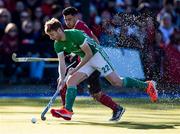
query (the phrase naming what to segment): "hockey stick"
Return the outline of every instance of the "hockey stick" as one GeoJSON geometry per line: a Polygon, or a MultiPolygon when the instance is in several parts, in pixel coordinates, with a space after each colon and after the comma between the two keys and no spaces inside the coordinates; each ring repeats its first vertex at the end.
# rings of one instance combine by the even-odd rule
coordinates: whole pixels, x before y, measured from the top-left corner
{"type": "MultiPolygon", "coordinates": [[[[66,85],[62,84],[64,85],[60,85],[59,89],[58,87],[57,89],[53,96],[50,100],[49,102],[41,114],[41,120],[45,121],[46,119],[45,115],[48,111],[55,101],[60,91],[60,89],[61,89],[66,85]]],[[[71,67],[77,62],[75,61],[67,67],[67,70],[71,67]]],[[[69,75],[68,76],[68,72],[64,79],[64,84],[67,80],[69,75]]]]}
{"type": "Polygon", "coordinates": [[[53,62],[58,61],[58,58],[45,58],[31,57],[23,57],[17,58],[17,54],[15,53],[13,53],[12,56],[12,60],[15,62],[35,62],[44,61],[48,61],[53,62]]]}

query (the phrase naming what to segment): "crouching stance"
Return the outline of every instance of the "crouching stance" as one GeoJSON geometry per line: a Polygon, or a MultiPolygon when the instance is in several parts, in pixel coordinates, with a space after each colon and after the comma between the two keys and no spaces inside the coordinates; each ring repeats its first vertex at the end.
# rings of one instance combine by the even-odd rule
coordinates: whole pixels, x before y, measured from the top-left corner
{"type": "MultiPolygon", "coordinates": [[[[59,80],[60,78],[59,84],[63,82],[65,77],[66,67],[64,57],[64,52],[71,53],[73,53],[80,56],[81,60],[79,64],[74,68],[69,69],[68,74],[70,75],[66,83],[67,84],[67,88],[65,106],[64,108],[60,109],[58,114],[63,118],[70,121],[73,114],[72,109],[77,93],[77,85],[87,78],[96,70],[98,70],[112,85],[122,87],[122,86],[127,87],[134,87],[139,88],[145,91],[150,95],[151,101],[155,102],[158,98],[158,94],[156,89],[155,86],[155,82],[153,81],[144,82],[134,79],[128,77],[126,78],[120,79],[120,78],[115,72],[106,54],[96,42],[91,38],[81,31],[73,29],[71,30],[65,30],[63,29],[61,24],[57,19],[53,18],[52,19],[46,22],[45,25],[45,32],[48,36],[49,34],[50,39],[55,40],[54,44],[54,48],[58,56],[59,60],[59,80]]],[[[125,110],[123,107],[120,107],[120,117],[121,117],[125,110]]]]}

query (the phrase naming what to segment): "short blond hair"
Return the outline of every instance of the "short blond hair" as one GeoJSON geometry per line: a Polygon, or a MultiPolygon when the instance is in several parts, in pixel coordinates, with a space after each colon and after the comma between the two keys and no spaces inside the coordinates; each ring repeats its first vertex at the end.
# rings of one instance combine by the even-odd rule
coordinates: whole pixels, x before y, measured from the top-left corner
{"type": "Polygon", "coordinates": [[[5,29],[5,33],[9,33],[10,30],[15,30],[13,29],[17,30],[17,28],[16,24],[12,23],[8,23],[5,29]]]}
{"type": "Polygon", "coordinates": [[[51,19],[45,22],[45,26],[44,27],[45,33],[48,33],[52,31],[57,31],[59,27],[60,28],[63,30],[62,24],[61,23],[58,19],[54,18],[51,19]]]}

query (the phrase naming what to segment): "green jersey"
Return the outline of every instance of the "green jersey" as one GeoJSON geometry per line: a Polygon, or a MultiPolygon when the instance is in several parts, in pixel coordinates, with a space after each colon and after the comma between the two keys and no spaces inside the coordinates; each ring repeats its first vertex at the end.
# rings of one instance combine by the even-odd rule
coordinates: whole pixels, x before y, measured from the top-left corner
{"type": "Polygon", "coordinates": [[[54,44],[54,48],[56,52],[56,53],[65,52],[69,53],[73,53],[77,55],[78,55],[83,58],[85,54],[81,49],[81,45],[82,47],[85,43],[86,42],[88,44],[92,51],[93,55],[98,51],[99,51],[99,45],[91,38],[83,32],[79,30],[73,29],[69,30],[64,30],[65,35],[66,39],[65,41],[55,41],[54,44]]]}

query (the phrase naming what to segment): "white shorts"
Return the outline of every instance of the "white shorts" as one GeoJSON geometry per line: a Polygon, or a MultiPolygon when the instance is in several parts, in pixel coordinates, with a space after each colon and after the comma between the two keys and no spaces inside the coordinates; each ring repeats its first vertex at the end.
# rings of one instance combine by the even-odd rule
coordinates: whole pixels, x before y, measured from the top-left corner
{"type": "Polygon", "coordinates": [[[110,73],[114,71],[113,67],[112,66],[108,61],[109,61],[107,55],[103,55],[101,52],[97,52],[85,65],[80,68],[77,72],[81,72],[86,74],[88,77],[96,70],[97,70],[102,73],[100,74],[105,77],[106,76],[110,74],[110,73]]]}

